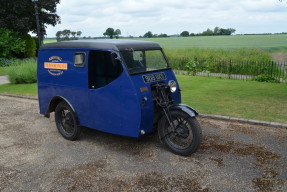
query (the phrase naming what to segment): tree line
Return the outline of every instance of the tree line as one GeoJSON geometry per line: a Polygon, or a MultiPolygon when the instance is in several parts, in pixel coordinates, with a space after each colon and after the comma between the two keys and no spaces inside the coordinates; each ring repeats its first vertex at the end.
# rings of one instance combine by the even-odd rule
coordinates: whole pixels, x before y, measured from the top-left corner
{"type": "Polygon", "coordinates": [[[232,35],[236,30],[232,28],[226,28],[228,29],[217,27],[215,27],[214,30],[209,29],[209,28],[201,33],[196,33],[198,34],[192,33],[187,32],[189,31],[185,31],[181,32],[180,36],[184,37],[193,36],[213,36],[228,35],[232,35]]]}
{"type": "Polygon", "coordinates": [[[64,29],[66,30],[58,31],[56,34],[56,38],[58,43],[59,41],[74,40],[79,40],[77,39],[81,36],[82,32],[81,31],[77,31],[77,32],[69,30],[70,29],[64,29]]]}

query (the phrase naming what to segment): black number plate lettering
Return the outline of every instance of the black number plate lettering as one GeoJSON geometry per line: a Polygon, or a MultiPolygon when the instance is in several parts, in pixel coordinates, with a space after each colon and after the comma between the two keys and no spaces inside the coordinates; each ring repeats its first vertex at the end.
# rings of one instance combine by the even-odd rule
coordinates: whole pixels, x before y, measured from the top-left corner
{"type": "Polygon", "coordinates": [[[166,78],[165,73],[161,72],[163,73],[158,73],[154,74],[144,75],[142,76],[145,83],[149,83],[157,81],[166,80],[166,78]]]}

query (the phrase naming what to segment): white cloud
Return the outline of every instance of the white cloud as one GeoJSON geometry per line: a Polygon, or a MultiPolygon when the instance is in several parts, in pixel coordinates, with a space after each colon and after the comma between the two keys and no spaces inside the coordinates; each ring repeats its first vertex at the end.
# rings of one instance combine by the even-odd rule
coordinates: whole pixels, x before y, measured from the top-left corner
{"type": "Polygon", "coordinates": [[[287,31],[287,25],[285,19],[287,16],[287,4],[274,0],[243,0],[239,1],[221,0],[214,1],[210,0],[196,0],[190,1],[176,0],[143,0],[139,1],[131,0],[112,0],[108,1],[104,0],[80,0],[62,0],[58,7],[57,13],[61,18],[62,23],[54,27],[48,26],[47,33],[49,37],[53,37],[58,30],[69,29],[75,31],[82,31],[84,36],[102,36],[103,32],[109,27],[117,28],[121,29],[123,35],[134,35],[138,36],[143,34],[148,31],[155,33],[177,34],[185,30],[196,33],[201,32],[208,28],[212,29],[217,26],[226,28],[229,27],[237,29],[237,32],[246,33],[280,32],[287,31]]]}

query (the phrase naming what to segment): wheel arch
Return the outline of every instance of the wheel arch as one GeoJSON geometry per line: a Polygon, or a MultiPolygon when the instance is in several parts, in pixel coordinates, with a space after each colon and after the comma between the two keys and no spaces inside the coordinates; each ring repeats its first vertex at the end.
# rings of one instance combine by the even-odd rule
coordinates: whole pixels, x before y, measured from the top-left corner
{"type": "Polygon", "coordinates": [[[75,110],[71,103],[65,98],[61,96],[54,96],[51,100],[46,111],[45,116],[45,117],[49,118],[50,117],[50,113],[55,111],[55,110],[57,106],[60,102],[64,102],[68,104],[71,108],[75,114],[76,114],[75,110]]]}

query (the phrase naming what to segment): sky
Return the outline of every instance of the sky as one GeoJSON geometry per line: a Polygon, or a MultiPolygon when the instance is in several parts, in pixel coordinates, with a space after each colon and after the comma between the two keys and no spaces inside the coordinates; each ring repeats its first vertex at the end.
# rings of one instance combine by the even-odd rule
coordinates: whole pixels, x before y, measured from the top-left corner
{"type": "Polygon", "coordinates": [[[105,0],[61,0],[57,7],[57,13],[61,18],[61,24],[54,26],[47,26],[47,37],[55,37],[56,32],[61,30],[68,29],[72,31],[82,31],[82,36],[98,37],[103,35],[107,28],[121,29],[122,36],[138,36],[143,35],[150,30],[154,34],[166,34],[170,35],[179,34],[183,31],[188,31],[191,33],[200,33],[208,28],[213,29],[216,27],[225,28],[232,28],[236,29],[236,34],[257,33],[276,33],[287,32],[287,3],[276,0],[239,0],[235,1],[229,0],[191,0],[189,1],[183,0],[105,0]]]}

